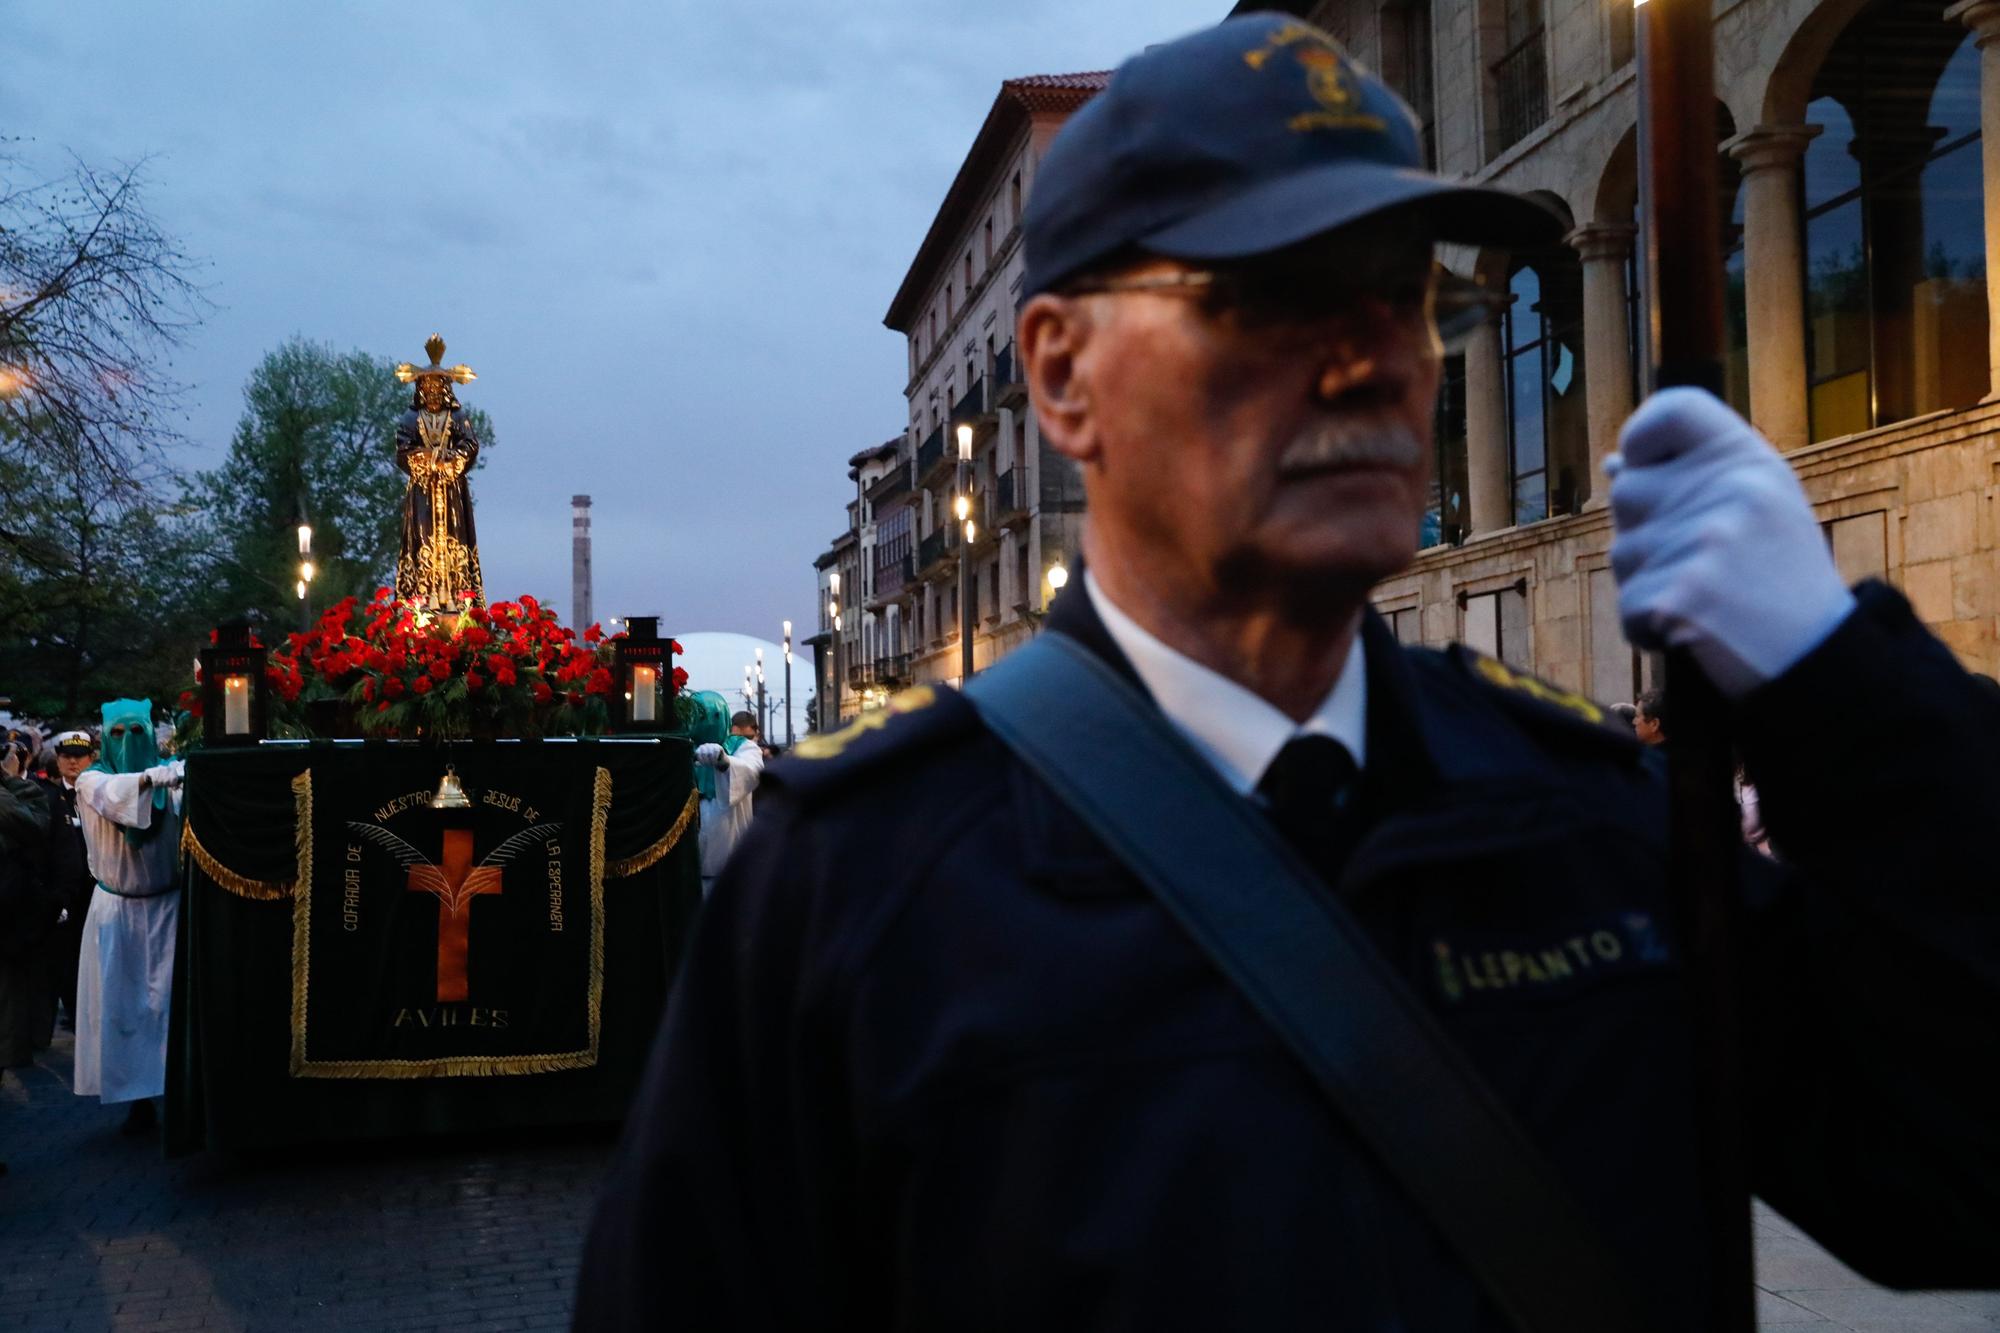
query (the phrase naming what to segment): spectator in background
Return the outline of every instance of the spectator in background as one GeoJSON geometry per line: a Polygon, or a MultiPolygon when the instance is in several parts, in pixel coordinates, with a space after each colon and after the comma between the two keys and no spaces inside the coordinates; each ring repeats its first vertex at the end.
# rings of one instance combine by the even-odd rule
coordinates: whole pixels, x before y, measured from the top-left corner
{"type": "Polygon", "coordinates": [[[1668,737],[1664,692],[1658,689],[1643,692],[1636,701],[1633,728],[1636,735],[1645,745],[1658,746],[1666,744],[1668,737]]]}
{"type": "Polygon", "coordinates": [[[48,889],[59,898],[65,915],[42,948],[51,1007],[60,1002],[65,1021],[73,1030],[76,1017],[76,987],[83,926],[95,888],[88,860],[77,794],[77,780],[95,759],[96,744],[88,731],[76,729],[55,736],[53,774],[41,782],[49,800],[50,824],[45,866],[48,889]]]}
{"type": "Polygon", "coordinates": [[[1607,711],[1622,720],[1628,728],[1636,728],[1636,707],[1630,703],[1619,702],[1609,705],[1607,711]]]}
{"type": "Polygon", "coordinates": [[[700,744],[695,751],[696,764],[714,770],[712,797],[705,786],[701,813],[700,846],[704,895],[748,826],[752,816],[754,791],[762,775],[765,756],[757,741],[759,731],[754,713],[739,710],[730,718],[730,734],[719,743],[700,744]]]}
{"type": "Polygon", "coordinates": [[[24,777],[34,753],[26,739],[12,733],[0,741],[0,1069],[29,1066],[37,1045],[46,1043],[42,1010],[47,998],[37,983],[36,959],[38,950],[57,917],[59,909],[45,888],[41,865],[49,821],[48,801],[41,787],[24,777]]]}

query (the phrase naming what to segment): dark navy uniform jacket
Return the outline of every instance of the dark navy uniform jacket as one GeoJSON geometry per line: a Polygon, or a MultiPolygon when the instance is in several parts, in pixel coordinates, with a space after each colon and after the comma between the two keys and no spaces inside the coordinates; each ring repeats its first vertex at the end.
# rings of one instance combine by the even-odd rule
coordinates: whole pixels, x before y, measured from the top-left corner
{"type": "MultiPolygon", "coordinates": [[[[592,1233],[579,1285],[578,1328],[1005,1330],[1485,1330],[1505,1327],[1464,1268],[1359,1144],[1279,1041],[1143,888],[949,690],[917,691],[769,771],[755,824],[707,904],[592,1233]]],[[[1754,1177],[1762,1195],[1866,1276],[1898,1285],[2000,1285],[2000,1122],[1989,1094],[2000,1048],[2000,931],[1993,831],[2000,818],[2000,698],[1964,672],[1893,591],[1864,586],[1858,611],[1824,646],[1745,703],[1740,730],[1769,828],[1795,871],[1754,868],[1746,974],[1754,1177]]],[[[1694,1060],[1681,958],[1666,897],[1662,766],[1573,697],[1465,653],[1401,649],[1371,614],[1363,634],[1370,682],[1364,834],[1335,889],[1453,1034],[1605,1232],[1663,1328],[1695,1328],[1703,1291],[1691,1127],[1694,1060]]],[[[1081,593],[1069,592],[1049,618],[1131,675],[1081,593]]]]}

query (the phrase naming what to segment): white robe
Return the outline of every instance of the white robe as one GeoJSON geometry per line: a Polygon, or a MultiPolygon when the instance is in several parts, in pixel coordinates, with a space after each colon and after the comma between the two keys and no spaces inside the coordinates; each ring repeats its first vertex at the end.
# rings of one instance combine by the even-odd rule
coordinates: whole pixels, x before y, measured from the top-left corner
{"type": "MultiPolygon", "coordinates": [[[[165,811],[154,810],[151,790],[140,790],[141,775],[85,771],[75,785],[91,871],[98,882],[83,927],[79,964],[73,1092],[114,1104],[164,1094],[171,986],[180,893],[158,891],[174,884],[179,865],[180,793],[174,792],[165,811]],[[165,821],[156,835],[136,848],[123,836],[123,827],[148,828],[156,817],[165,821]],[[157,894],[127,898],[119,894],[157,894]]],[[[150,771],[158,783],[174,770],[166,765],[150,771]]]]}
{"type": "Polygon", "coordinates": [[[721,869],[749,824],[753,809],[752,795],[760,779],[764,764],[764,753],[755,741],[747,740],[715,775],[717,797],[701,801],[699,842],[704,892],[721,869]]]}

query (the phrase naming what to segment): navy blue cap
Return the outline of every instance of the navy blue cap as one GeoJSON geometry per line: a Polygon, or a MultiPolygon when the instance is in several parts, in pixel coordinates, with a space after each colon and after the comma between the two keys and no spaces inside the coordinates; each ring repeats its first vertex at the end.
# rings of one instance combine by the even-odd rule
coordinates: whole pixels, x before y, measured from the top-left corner
{"type": "Polygon", "coordinates": [[[1513,192],[1447,180],[1424,169],[1416,119],[1405,103],[1321,30],[1286,14],[1243,15],[1131,58],[1118,69],[1106,90],[1073,115],[1051,143],[1038,169],[1023,221],[1027,294],[1042,292],[1129,248],[1188,261],[1241,258],[1285,247],[1386,209],[1407,205],[1424,213],[1438,240],[1515,247],[1545,244],[1558,238],[1563,224],[1552,210],[1513,192]]]}

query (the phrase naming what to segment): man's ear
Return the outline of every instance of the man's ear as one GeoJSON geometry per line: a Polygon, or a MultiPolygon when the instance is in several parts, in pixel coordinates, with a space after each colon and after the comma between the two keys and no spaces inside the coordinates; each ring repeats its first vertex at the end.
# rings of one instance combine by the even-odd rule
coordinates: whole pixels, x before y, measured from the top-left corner
{"type": "Polygon", "coordinates": [[[1063,455],[1079,463],[1093,461],[1099,452],[1087,385],[1078,373],[1081,354],[1092,332],[1091,310],[1083,300],[1044,293],[1032,297],[1020,312],[1016,336],[1028,391],[1040,423],[1041,437],[1063,455]]]}

